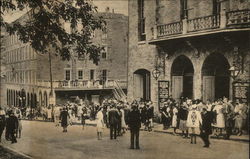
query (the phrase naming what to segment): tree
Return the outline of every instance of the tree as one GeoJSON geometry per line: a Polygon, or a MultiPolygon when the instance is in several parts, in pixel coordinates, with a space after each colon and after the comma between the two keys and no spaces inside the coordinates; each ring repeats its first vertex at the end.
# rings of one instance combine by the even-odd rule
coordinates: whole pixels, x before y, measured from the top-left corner
{"type": "Polygon", "coordinates": [[[98,64],[100,52],[103,50],[103,47],[96,45],[91,42],[91,33],[97,29],[103,29],[105,26],[105,22],[102,17],[94,16],[97,11],[97,7],[94,6],[87,0],[21,0],[0,0],[1,12],[0,25],[5,28],[10,35],[17,34],[20,40],[24,43],[30,43],[33,49],[37,52],[44,54],[50,53],[51,48],[55,49],[54,54],[61,56],[63,60],[69,60],[71,56],[81,56],[88,55],[90,59],[96,64],[98,64]],[[24,10],[25,8],[27,11],[25,20],[21,22],[17,20],[9,24],[2,17],[12,11],[24,10]],[[64,27],[63,23],[69,23],[72,30],[72,32],[67,32],[64,27]]]}

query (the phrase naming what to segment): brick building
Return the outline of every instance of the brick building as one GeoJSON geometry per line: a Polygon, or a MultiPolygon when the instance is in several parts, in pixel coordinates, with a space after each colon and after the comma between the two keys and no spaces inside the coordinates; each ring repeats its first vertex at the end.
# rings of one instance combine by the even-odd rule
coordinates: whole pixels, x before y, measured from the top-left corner
{"type": "Polygon", "coordinates": [[[215,100],[224,96],[233,100],[240,99],[249,102],[249,75],[250,47],[249,43],[250,27],[250,3],[247,1],[240,1],[230,0],[226,1],[208,0],[158,0],[154,1],[140,0],[129,0],[129,39],[128,82],[128,97],[130,101],[136,98],[141,98],[145,100],[152,100],[155,105],[155,110],[158,111],[164,101],[169,97],[179,100],[181,96],[196,99],[201,99],[205,102],[208,100],[215,100]]]}
{"type": "MultiPolygon", "coordinates": [[[[127,39],[128,17],[121,14],[108,11],[104,13],[97,13],[97,16],[103,16],[106,22],[106,29],[103,31],[97,30],[93,33],[92,38],[93,42],[105,47],[105,51],[101,53],[99,65],[96,65],[86,57],[74,57],[67,61],[63,61],[52,53],[51,61],[53,90],[53,98],[49,102],[50,86],[49,56],[37,53],[31,48],[29,44],[24,44],[19,41],[17,35],[10,36],[6,35],[3,40],[5,49],[1,51],[1,54],[4,58],[4,65],[6,69],[4,70],[5,78],[1,78],[1,105],[28,106],[36,107],[39,106],[48,106],[50,102],[57,103],[63,103],[69,100],[73,100],[78,97],[83,100],[93,101],[97,103],[101,101],[105,94],[107,96],[114,96],[119,99],[122,95],[121,89],[126,93],[127,87],[127,52],[128,48],[127,43],[127,39]]],[[[25,19],[27,15],[25,15],[18,19],[19,20],[25,19]]]]}

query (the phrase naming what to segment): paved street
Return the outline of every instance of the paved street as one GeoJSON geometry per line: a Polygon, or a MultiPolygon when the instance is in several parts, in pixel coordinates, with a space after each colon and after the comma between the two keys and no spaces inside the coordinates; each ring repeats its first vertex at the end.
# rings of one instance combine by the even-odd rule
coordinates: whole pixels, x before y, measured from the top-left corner
{"type": "Polygon", "coordinates": [[[9,148],[31,157],[41,159],[49,158],[52,156],[56,159],[71,158],[98,159],[109,158],[130,159],[128,158],[145,159],[165,159],[169,158],[182,159],[191,159],[189,158],[198,159],[220,159],[224,158],[229,159],[248,159],[248,155],[249,147],[248,143],[222,140],[211,140],[211,148],[202,148],[203,144],[199,138],[197,145],[191,145],[189,139],[184,139],[179,136],[175,136],[168,134],[142,131],[140,136],[141,142],[141,150],[129,150],[129,133],[122,137],[119,137],[118,140],[110,140],[108,130],[105,130],[103,140],[97,140],[96,135],[95,127],[91,126],[87,126],[84,131],[80,126],[70,126],[67,133],[62,133],[62,129],[58,127],[56,128],[53,123],[33,121],[23,121],[23,137],[19,139],[17,144],[11,144],[3,139],[2,145],[9,148]]]}

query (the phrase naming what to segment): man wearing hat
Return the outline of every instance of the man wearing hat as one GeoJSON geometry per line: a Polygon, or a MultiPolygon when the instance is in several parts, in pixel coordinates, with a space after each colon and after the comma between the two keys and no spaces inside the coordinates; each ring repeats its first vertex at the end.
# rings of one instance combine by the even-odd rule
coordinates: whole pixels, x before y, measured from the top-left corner
{"type": "Polygon", "coordinates": [[[13,111],[14,110],[10,111],[10,114],[7,124],[9,128],[9,132],[11,139],[12,143],[17,143],[16,137],[15,134],[17,132],[18,126],[18,119],[15,115],[13,111]]]}
{"type": "Polygon", "coordinates": [[[213,121],[213,116],[210,111],[209,113],[206,108],[202,108],[202,122],[203,120],[201,127],[201,132],[200,136],[202,139],[205,145],[203,146],[208,148],[210,144],[209,139],[209,135],[213,134],[212,133],[212,125],[211,125],[213,121]]]}
{"type": "Polygon", "coordinates": [[[111,108],[108,113],[108,120],[110,128],[110,138],[112,141],[113,137],[115,140],[117,136],[118,125],[119,119],[119,115],[118,111],[115,106],[115,103],[113,103],[112,105],[111,103],[111,108]]]}
{"type": "Polygon", "coordinates": [[[5,112],[0,105],[0,144],[1,142],[1,137],[5,127],[5,121],[6,123],[5,118],[5,112]]]}
{"type": "Polygon", "coordinates": [[[133,148],[140,149],[139,144],[139,133],[141,125],[141,115],[138,108],[138,105],[134,104],[132,104],[131,109],[131,110],[128,114],[128,125],[130,129],[131,135],[131,144],[130,149],[135,149],[133,148]]]}

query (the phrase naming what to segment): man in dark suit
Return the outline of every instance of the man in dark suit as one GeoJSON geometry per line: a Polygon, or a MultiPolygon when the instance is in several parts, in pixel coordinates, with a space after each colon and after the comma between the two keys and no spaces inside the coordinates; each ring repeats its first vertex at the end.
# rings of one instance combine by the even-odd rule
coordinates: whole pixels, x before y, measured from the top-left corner
{"type": "Polygon", "coordinates": [[[118,111],[115,106],[115,104],[113,104],[112,103],[111,108],[108,113],[108,120],[110,128],[110,139],[112,140],[113,138],[116,139],[117,135],[118,124],[119,120],[119,115],[118,111]]]}
{"type": "Polygon", "coordinates": [[[11,111],[10,114],[7,124],[9,128],[9,131],[12,143],[17,143],[16,137],[15,135],[17,131],[18,127],[18,118],[15,116],[13,111],[11,111]]]}
{"type": "Polygon", "coordinates": [[[134,104],[132,104],[131,109],[131,110],[128,114],[128,125],[130,129],[131,135],[131,144],[130,149],[134,149],[134,143],[136,148],[136,149],[140,149],[139,144],[139,133],[141,125],[141,116],[140,112],[138,108],[138,105],[134,104]]]}
{"type": "Polygon", "coordinates": [[[202,121],[201,132],[200,136],[202,139],[205,145],[202,147],[206,147],[208,148],[210,144],[209,139],[209,135],[213,134],[212,133],[212,125],[211,125],[213,121],[213,116],[210,111],[209,113],[206,108],[203,108],[202,111],[202,121]]]}
{"type": "Polygon", "coordinates": [[[5,112],[0,105],[0,144],[1,142],[1,137],[3,132],[5,128],[6,121],[5,120],[5,112]]]}

